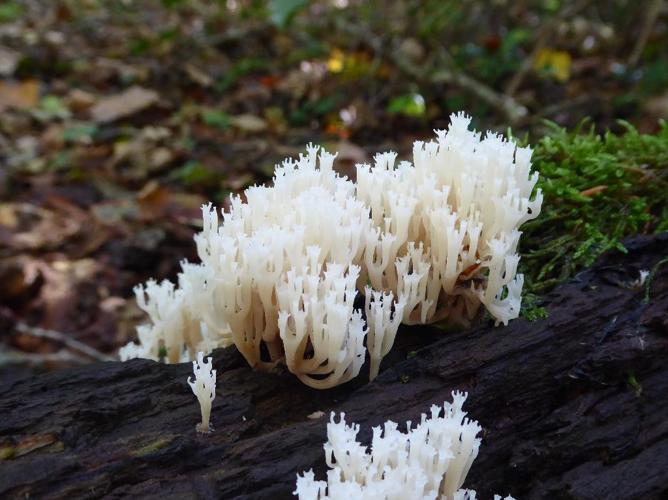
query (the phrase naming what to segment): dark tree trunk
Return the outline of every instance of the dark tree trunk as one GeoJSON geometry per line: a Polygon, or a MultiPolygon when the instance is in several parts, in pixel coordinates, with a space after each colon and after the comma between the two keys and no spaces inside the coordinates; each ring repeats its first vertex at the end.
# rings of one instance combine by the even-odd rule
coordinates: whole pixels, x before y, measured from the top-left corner
{"type": "Polygon", "coordinates": [[[372,427],[388,419],[400,422],[415,420],[433,404],[449,400],[452,389],[470,391],[465,410],[484,427],[484,440],[465,485],[478,490],[479,499],[491,498],[492,493],[511,494],[517,498],[659,498],[668,492],[668,264],[656,268],[646,301],[644,289],[631,285],[642,269],[651,269],[668,254],[668,233],[629,241],[629,254],[607,254],[592,268],[547,296],[549,318],[534,323],[516,319],[507,327],[482,326],[471,331],[447,334],[432,328],[406,328],[400,335],[393,351],[383,364],[380,376],[368,386],[361,380],[327,391],[314,391],[302,385],[288,373],[265,374],[252,372],[233,349],[215,352],[218,386],[212,413],[213,434],[202,438],[194,433],[200,409],[185,380],[191,372],[191,364],[169,366],[147,361],[98,363],[45,375],[3,380],[0,384],[0,498],[143,497],[180,498],[291,498],[297,472],[313,468],[321,479],[325,470],[323,446],[329,411],[345,412],[348,420],[362,424],[361,439],[368,444],[372,427]],[[320,410],[327,416],[311,420],[307,416],[320,410]]]}

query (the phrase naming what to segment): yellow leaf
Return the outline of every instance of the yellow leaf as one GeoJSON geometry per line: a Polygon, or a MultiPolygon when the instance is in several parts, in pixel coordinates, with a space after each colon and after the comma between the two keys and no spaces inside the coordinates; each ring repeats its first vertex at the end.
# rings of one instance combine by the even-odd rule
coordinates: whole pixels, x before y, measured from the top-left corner
{"type": "Polygon", "coordinates": [[[567,81],[570,77],[572,59],[569,53],[564,51],[556,50],[546,48],[539,51],[533,63],[534,70],[542,73],[546,73],[561,82],[567,81]]]}
{"type": "Polygon", "coordinates": [[[39,96],[39,84],[34,80],[26,80],[19,83],[12,83],[0,81],[0,111],[10,108],[21,109],[28,109],[34,107],[37,103],[39,96]]]}
{"type": "Polygon", "coordinates": [[[345,54],[341,50],[337,49],[333,49],[330,54],[327,64],[328,70],[333,73],[338,73],[342,71],[344,67],[345,58],[345,54]]]}

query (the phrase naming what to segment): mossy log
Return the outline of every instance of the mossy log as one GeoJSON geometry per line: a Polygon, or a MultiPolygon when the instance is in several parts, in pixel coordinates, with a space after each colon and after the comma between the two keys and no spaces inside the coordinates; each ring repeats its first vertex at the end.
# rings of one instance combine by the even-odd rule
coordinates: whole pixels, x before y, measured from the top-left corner
{"type": "Polygon", "coordinates": [[[269,499],[292,498],[296,473],[313,468],[321,479],[325,472],[323,446],[329,412],[346,412],[347,419],[361,424],[361,440],[370,442],[371,427],[390,419],[399,422],[414,421],[433,404],[449,400],[452,389],[470,391],[465,408],[484,428],[483,443],[465,485],[478,490],[478,498],[491,498],[493,493],[511,494],[519,499],[544,498],[661,498],[668,490],[668,265],[656,266],[668,253],[668,233],[627,241],[628,254],[608,253],[592,267],[546,296],[548,318],[534,323],[516,319],[508,327],[493,327],[487,322],[471,330],[447,334],[435,328],[405,328],[373,384],[360,379],[332,390],[316,391],[304,386],[287,372],[254,373],[233,349],[216,351],[217,393],[212,412],[213,434],[199,437],[194,430],[200,418],[199,407],[186,381],[192,370],[191,364],[165,365],[144,360],[99,363],[37,376],[6,378],[0,384],[0,498],[240,498],[269,499]],[[641,269],[656,270],[647,289],[634,283],[641,269]]]}

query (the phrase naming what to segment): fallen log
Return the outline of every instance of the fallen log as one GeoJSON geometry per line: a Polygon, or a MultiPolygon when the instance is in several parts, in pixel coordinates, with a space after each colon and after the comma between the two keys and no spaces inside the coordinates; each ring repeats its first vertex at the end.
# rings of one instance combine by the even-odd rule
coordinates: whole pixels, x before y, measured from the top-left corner
{"type": "Polygon", "coordinates": [[[191,364],[165,365],[149,361],[102,362],[42,375],[9,377],[0,382],[0,498],[118,498],[123,497],[292,499],[296,473],[313,468],[320,479],[325,477],[324,445],[329,411],[345,412],[347,420],[361,424],[360,439],[369,444],[372,427],[390,419],[401,423],[416,419],[433,404],[449,400],[453,388],[470,392],[465,408],[484,428],[483,444],[464,486],[478,490],[478,498],[491,498],[493,493],[511,494],[517,498],[565,498],[594,499],[659,498],[668,493],[668,264],[657,265],[668,253],[668,233],[629,240],[627,254],[611,253],[546,297],[547,319],[534,322],[516,320],[506,327],[493,327],[488,322],[472,330],[446,334],[433,327],[409,327],[400,332],[392,353],[384,360],[379,377],[370,385],[360,379],[328,391],[310,390],[285,371],[270,374],[253,372],[233,348],[214,352],[218,389],[212,412],[213,433],[205,437],[195,434],[200,409],[186,381],[192,370],[191,364]],[[636,283],[642,269],[654,270],[647,288],[636,283]]]}

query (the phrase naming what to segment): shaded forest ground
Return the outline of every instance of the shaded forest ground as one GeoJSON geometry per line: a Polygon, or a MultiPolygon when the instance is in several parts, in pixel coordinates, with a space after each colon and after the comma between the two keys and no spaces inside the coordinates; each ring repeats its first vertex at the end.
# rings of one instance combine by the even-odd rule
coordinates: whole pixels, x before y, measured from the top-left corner
{"type": "Polygon", "coordinates": [[[132,299],[132,287],[150,277],[174,278],[181,258],[195,259],[192,237],[199,225],[199,206],[209,200],[224,206],[228,195],[270,178],[275,162],[298,153],[309,140],[339,151],[341,173],[352,174],[354,163],[369,161],[375,152],[394,148],[406,159],[413,139],[430,137],[432,129],[447,127],[449,113],[463,109],[474,116],[476,126],[505,132],[509,126],[520,140],[537,145],[536,161],[547,195],[544,216],[526,229],[522,262],[529,277],[526,313],[541,317],[541,294],[579,270],[606,249],[619,248],[622,236],[666,230],[668,131],[658,120],[668,117],[668,13],[664,2],[589,2],[585,1],[463,2],[250,1],[144,0],[109,2],[91,0],[9,0],[0,5],[0,284],[1,364],[16,362],[51,367],[108,356],[134,336],[134,327],[142,318],[132,299]],[[544,118],[573,131],[586,117],[591,121],[574,133],[545,126],[544,118]],[[595,134],[610,129],[616,134],[602,138],[595,134]],[[95,349],[71,343],[73,338],[95,349]]]}

